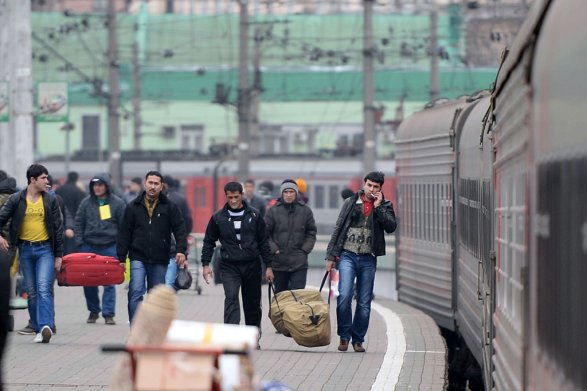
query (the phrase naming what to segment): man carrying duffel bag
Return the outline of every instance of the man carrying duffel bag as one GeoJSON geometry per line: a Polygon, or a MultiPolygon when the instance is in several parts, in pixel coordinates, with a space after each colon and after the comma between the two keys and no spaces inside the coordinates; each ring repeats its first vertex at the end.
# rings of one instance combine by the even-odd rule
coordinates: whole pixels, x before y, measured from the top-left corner
{"type": "MultiPolygon", "coordinates": [[[[119,229],[124,215],[125,203],[122,199],[112,193],[109,175],[105,173],[94,175],[89,184],[89,195],[81,203],[75,217],[75,240],[80,252],[85,253],[93,253],[104,256],[117,257],[116,244],[119,229]]],[[[87,323],[95,324],[101,312],[107,325],[115,325],[116,291],[115,285],[103,286],[102,307],[100,305],[99,291],[97,286],[84,286],[84,293],[89,314],[87,323]]]]}

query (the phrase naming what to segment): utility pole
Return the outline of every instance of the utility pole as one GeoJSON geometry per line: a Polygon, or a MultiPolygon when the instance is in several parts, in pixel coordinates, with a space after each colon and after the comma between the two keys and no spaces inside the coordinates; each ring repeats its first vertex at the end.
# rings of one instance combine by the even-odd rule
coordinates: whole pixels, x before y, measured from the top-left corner
{"type": "Polygon", "coordinates": [[[253,68],[254,76],[252,89],[250,97],[250,105],[251,109],[249,131],[250,129],[250,136],[249,140],[250,148],[250,154],[254,156],[259,153],[260,130],[259,116],[260,98],[262,90],[261,71],[260,67],[261,53],[261,47],[263,39],[264,29],[258,25],[255,29],[254,42],[254,47],[253,68]]]}
{"type": "Polygon", "coordinates": [[[140,74],[139,53],[138,42],[134,41],[132,49],[133,53],[133,116],[134,138],[134,149],[138,151],[141,150],[141,130],[142,126],[141,121],[141,85],[140,74]]]}
{"type": "Polygon", "coordinates": [[[363,126],[364,134],[363,157],[363,173],[367,173],[373,171],[375,167],[376,150],[375,147],[375,108],[373,102],[374,98],[373,61],[375,50],[373,43],[373,30],[372,26],[373,6],[374,0],[364,0],[364,29],[363,52],[363,126]]]}
{"type": "Polygon", "coordinates": [[[107,16],[108,26],[108,82],[109,88],[108,111],[109,158],[109,171],[113,185],[117,186],[121,186],[121,165],[120,142],[119,119],[119,80],[117,34],[115,0],[108,0],[107,16]]]}
{"type": "Polygon", "coordinates": [[[238,104],[238,172],[239,180],[244,181],[249,177],[250,155],[249,141],[250,109],[250,104],[248,78],[248,0],[239,0],[240,10],[239,47],[239,73],[238,104]]]}
{"type": "Polygon", "coordinates": [[[33,111],[32,88],[32,61],[30,0],[23,0],[19,1],[0,1],[0,80],[9,82],[8,96],[10,107],[10,117],[9,122],[0,124],[0,165],[10,175],[14,176],[19,186],[26,186],[26,171],[28,166],[33,163],[33,111]]]}
{"type": "Polygon", "coordinates": [[[438,46],[437,26],[438,24],[438,12],[433,8],[430,12],[430,57],[431,61],[430,66],[430,100],[432,101],[439,98],[439,69],[438,46]]]}

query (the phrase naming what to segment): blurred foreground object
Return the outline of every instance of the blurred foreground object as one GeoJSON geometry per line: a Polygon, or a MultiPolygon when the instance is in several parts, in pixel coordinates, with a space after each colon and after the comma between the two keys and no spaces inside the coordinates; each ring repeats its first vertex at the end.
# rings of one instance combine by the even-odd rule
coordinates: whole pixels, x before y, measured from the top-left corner
{"type": "MultiPolygon", "coordinates": [[[[177,297],[174,291],[168,287],[161,285],[152,289],[139,307],[132,325],[127,345],[159,345],[163,343],[171,324],[177,313],[177,297]]],[[[115,369],[113,379],[110,388],[113,390],[134,390],[131,360],[130,356],[124,355],[120,360],[115,369]]]]}

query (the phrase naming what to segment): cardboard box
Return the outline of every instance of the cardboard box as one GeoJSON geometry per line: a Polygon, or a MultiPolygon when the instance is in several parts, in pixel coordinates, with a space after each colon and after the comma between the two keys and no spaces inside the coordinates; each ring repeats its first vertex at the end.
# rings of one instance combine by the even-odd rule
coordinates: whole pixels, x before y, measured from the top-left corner
{"type": "Polygon", "coordinates": [[[162,352],[152,353],[144,353],[136,354],[136,358],[137,362],[135,382],[136,390],[145,391],[153,391],[158,390],[165,391],[208,390],[212,389],[212,384],[216,371],[214,364],[215,357],[211,355],[196,354],[187,352],[162,352]]]}

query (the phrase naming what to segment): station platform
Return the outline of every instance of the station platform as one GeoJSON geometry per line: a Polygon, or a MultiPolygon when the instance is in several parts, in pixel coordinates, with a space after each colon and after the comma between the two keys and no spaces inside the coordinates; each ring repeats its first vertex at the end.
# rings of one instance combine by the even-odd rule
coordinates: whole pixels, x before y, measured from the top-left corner
{"type": "MultiPolygon", "coordinates": [[[[338,352],[337,346],[335,302],[331,303],[332,341],[329,346],[314,348],[301,347],[291,339],[276,333],[267,315],[266,286],[263,286],[263,312],[261,350],[254,352],[254,371],[262,381],[275,380],[294,390],[441,390],[447,387],[447,354],[445,344],[434,321],[420,311],[393,300],[376,298],[365,343],[366,353],[355,353],[351,348],[346,352],[338,352]]],[[[7,350],[4,357],[4,387],[5,391],[20,390],[107,390],[119,355],[101,353],[100,347],[105,344],[124,343],[129,333],[126,291],[123,286],[118,286],[116,326],[106,325],[101,317],[96,324],[85,324],[88,316],[82,288],[55,286],[57,333],[48,344],[33,344],[33,337],[10,333],[7,350]]],[[[200,295],[194,289],[179,292],[179,319],[220,323],[223,318],[223,290],[221,285],[203,285],[200,295]]],[[[25,310],[13,311],[16,330],[26,325],[29,313],[25,310]]],[[[309,285],[320,285],[316,282],[309,281],[309,285]]]]}

